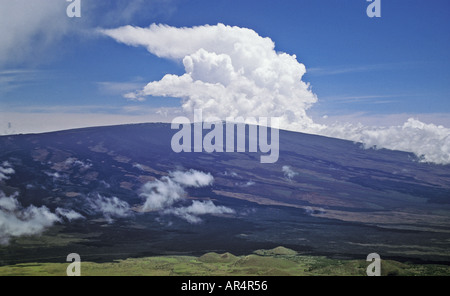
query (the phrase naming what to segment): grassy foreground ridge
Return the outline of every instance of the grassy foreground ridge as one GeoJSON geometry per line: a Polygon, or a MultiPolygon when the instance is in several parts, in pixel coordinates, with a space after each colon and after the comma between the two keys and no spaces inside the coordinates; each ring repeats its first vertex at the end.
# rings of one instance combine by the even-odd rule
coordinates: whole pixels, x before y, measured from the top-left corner
{"type": "MultiPolygon", "coordinates": [[[[307,256],[299,254],[292,250],[282,247],[278,247],[270,250],[257,250],[253,254],[242,256],[236,256],[230,253],[207,253],[199,257],[191,256],[163,256],[139,258],[132,258],[105,263],[81,262],[81,276],[87,276],[227,276],[361,276],[365,276],[367,267],[371,263],[364,260],[343,260],[331,259],[320,256],[307,256]]],[[[382,275],[417,276],[437,276],[450,275],[450,266],[433,264],[418,264],[402,263],[395,261],[382,259],[381,264],[382,275]]],[[[0,276],[65,276],[68,263],[29,263],[5,266],[0,267],[0,276]]]]}

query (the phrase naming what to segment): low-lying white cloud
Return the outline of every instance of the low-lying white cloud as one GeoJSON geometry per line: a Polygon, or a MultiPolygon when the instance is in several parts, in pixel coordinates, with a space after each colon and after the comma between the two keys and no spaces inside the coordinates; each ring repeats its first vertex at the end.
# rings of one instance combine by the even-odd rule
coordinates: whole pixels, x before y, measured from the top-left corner
{"type": "Polygon", "coordinates": [[[171,206],[176,202],[184,198],[186,193],[184,188],[191,187],[202,187],[211,185],[214,179],[211,174],[198,171],[192,169],[186,172],[178,171],[170,172],[168,176],[163,176],[159,181],[158,179],[145,183],[141,189],[140,196],[144,198],[145,202],[141,209],[144,211],[148,211],[161,210],[171,206]]]}
{"type": "Polygon", "coordinates": [[[63,222],[63,218],[64,218],[70,221],[84,217],[82,215],[72,210],[68,210],[60,208],[56,209],[55,213],[52,212],[45,206],[38,207],[31,205],[25,208],[20,203],[17,198],[20,194],[16,193],[11,196],[6,196],[4,192],[0,191],[0,244],[7,245],[12,237],[18,237],[26,235],[39,235],[45,230],[53,225],[57,222],[63,222]]]}
{"type": "Polygon", "coordinates": [[[314,208],[310,206],[306,206],[304,209],[306,214],[308,215],[321,214],[326,213],[325,209],[321,208],[314,208]]]}
{"type": "Polygon", "coordinates": [[[144,167],[140,164],[139,163],[135,163],[134,165],[133,163],[133,167],[137,168],[142,171],[144,171],[144,167]]]}
{"type": "Polygon", "coordinates": [[[231,171],[226,171],[223,173],[224,176],[228,176],[236,178],[240,178],[239,174],[235,173],[237,172],[231,171]]]}
{"type": "Polygon", "coordinates": [[[316,130],[315,134],[320,134],[326,136],[335,137],[363,143],[365,148],[385,148],[393,150],[412,152],[417,156],[421,162],[427,162],[441,164],[450,164],[450,129],[441,125],[429,124],[424,123],[416,119],[410,118],[403,125],[384,127],[370,127],[362,125],[348,124],[339,124],[324,126],[316,130]]]}
{"type": "Polygon", "coordinates": [[[130,216],[132,212],[128,203],[116,197],[107,197],[97,194],[88,199],[88,204],[92,210],[103,214],[104,218],[110,223],[114,222],[114,218],[121,218],[130,216]]]}
{"type": "Polygon", "coordinates": [[[8,161],[4,161],[0,166],[0,182],[4,180],[6,180],[10,178],[9,175],[11,175],[15,173],[15,171],[11,166],[11,165],[8,161]]]}
{"type": "Polygon", "coordinates": [[[82,219],[86,218],[84,216],[77,212],[73,210],[70,210],[62,208],[57,208],[55,211],[55,212],[58,216],[63,218],[69,221],[70,222],[74,220],[82,219]]]}
{"type": "Polygon", "coordinates": [[[172,180],[181,185],[188,187],[203,187],[208,186],[212,184],[214,180],[213,176],[209,173],[205,173],[190,169],[192,170],[186,171],[188,172],[176,171],[172,172],[169,174],[172,180]]]}
{"type": "Polygon", "coordinates": [[[181,185],[173,181],[170,177],[165,176],[160,179],[145,183],[141,189],[140,196],[144,198],[145,202],[142,207],[142,211],[150,211],[161,210],[172,205],[177,201],[183,198],[185,191],[181,185]]]}
{"type": "Polygon", "coordinates": [[[190,206],[186,207],[170,208],[163,211],[164,214],[173,214],[183,219],[192,224],[197,224],[203,221],[199,216],[209,214],[233,214],[236,212],[230,208],[223,206],[216,206],[213,202],[208,200],[203,202],[194,200],[190,206]]]}
{"type": "Polygon", "coordinates": [[[282,167],[282,172],[283,172],[286,179],[291,180],[297,175],[298,175],[298,172],[296,172],[289,166],[286,165],[282,167]]]}
{"type": "Polygon", "coordinates": [[[140,210],[144,211],[159,211],[164,214],[171,214],[179,217],[190,223],[196,224],[203,220],[197,216],[208,214],[214,214],[235,213],[232,209],[222,206],[217,206],[211,201],[207,201],[203,202],[194,200],[190,206],[172,207],[176,202],[184,200],[187,194],[185,189],[191,187],[197,188],[209,186],[213,183],[214,179],[211,174],[198,171],[192,169],[188,171],[176,171],[170,172],[168,176],[164,176],[159,180],[148,182],[142,186],[140,196],[146,199],[140,210]]]}
{"type": "Polygon", "coordinates": [[[165,25],[153,24],[146,28],[127,26],[114,29],[100,30],[101,33],[129,46],[143,46],[151,53],[157,56],[182,62],[185,71],[183,75],[166,74],[161,80],[148,83],[143,89],[126,94],[127,99],[142,101],[148,96],[161,96],[183,98],[182,108],[185,112],[192,113],[194,109],[201,109],[206,117],[215,116],[224,119],[228,117],[280,117],[280,128],[285,129],[361,142],[367,147],[373,147],[400,150],[415,153],[421,161],[443,164],[450,164],[450,129],[432,124],[426,124],[416,119],[409,118],[403,125],[387,127],[341,124],[327,125],[314,122],[307,112],[312,105],[317,102],[317,97],[302,79],[306,71],[305,66],[296,60],[296,56],[276,51],[274,42],[269,38],[261,36],[251,29],[229,26],[221,24],[199,26],[188,28],[178,28],[165,25]]]}
{"type": "Polygon", "coordinates": [[[57,172],[44,172],[47,176],[52,177],[54,181],[55,180],[58,179],[62,177],[62,175],[61,175],[57,172]]]}
{"type": "Polygon", "coordinates": [[[77,167],[83,170],[86,170],[92,167],[92,163],[88,160],[87,162],[84,162],[73,157],[69,157],[71,158],[66,159],[65,163],[68,165],[75,167],[77,167]]]}
{"type": "Polygon", "coordinates": [[[248,181],[246,182],[240,183],[236,183],[234,184],[240,187],[248,187],[252,186],[256,184],[254,181],[248,181]]]}

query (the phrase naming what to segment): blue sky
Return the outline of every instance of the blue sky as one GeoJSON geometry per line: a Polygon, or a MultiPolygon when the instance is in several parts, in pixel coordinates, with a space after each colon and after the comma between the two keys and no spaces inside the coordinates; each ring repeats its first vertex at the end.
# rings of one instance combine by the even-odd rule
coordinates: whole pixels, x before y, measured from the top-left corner
{"type": "Polygon", "coordinates": [[[302,81],[310,83],[312,91],[319,99],[307,113],[321,120],[324,115],[355,121],[370,117],[372,124],[391,115],[394,123],[397,115],[405,114],[417,116],[427,123],[447,124],[450,111],[450,17],[450,3],[443,0],[381,0],[381,18],[368,18],[366,8],[370,3],[362,0],[238,1],[103,1],[81,0],[82,18],[69,19],[64,13],[68,2],[60,0],[42,1],[42,11],[29,12],[10,6],[7,0],[0,0],[0,23],[8,23],[10,32],[18,31],[11,39],[0,40],[0,76],[0,113],[94,113],[130,116],[141,114],[152,108],[180,106],[180,98],[149,97],[143,102],[130,102],[123,97],[124,93],[143,88],[148,82],[159,80],[167,73],[180,75],[185,72],[181,62],[156,57],[143,47],[128,46],[94,32],[98,28],[115,28],[125,25],[147,27],[153,23],[182,27],[222,24],[253,29],[259,36],[272,38],[276,50],[293,55],[308,69],[302,81]],[[30,13],[39,20],[32,24],[17,21],[16,12],[29,18],[30,13]]]}

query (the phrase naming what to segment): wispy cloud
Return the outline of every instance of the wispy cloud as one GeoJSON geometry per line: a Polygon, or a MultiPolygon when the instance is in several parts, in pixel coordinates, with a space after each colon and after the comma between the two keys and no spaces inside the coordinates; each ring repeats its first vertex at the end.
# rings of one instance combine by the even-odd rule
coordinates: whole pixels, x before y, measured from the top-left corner
{"type": "Polygon", "coordinates": [[[371,71],[378,71],[383,70],[387,68],[392,67],[391,65],[379,64],[375,64],[377,65],[365,65],[349,67],[342,66],[334,67],[316,67],[308,68],[307,71],[310,75],[320,76],[335,75],[366,72],[371,71]]]}
{"type": "MultiPolygon", "coordinates": [[[[399,98],[410,97],[410,94],[381,94],[379,95],[351,95],[329,96],[325,96],[321,97],[321,102],[334,102],[346,104],[351,103],[349,104],[360,103],[379,104],[399,102],[399,98]]],[[[411,96],[418,96],[416,94],[411,96]]]]}
{"type": "Polygon", "coordinates": [[[146,21],[150,18],[158,16],[169,16],[176,11],[177,8],[174,4],[175,0],[116,0],[114,1],[85,1],[86,8],[85,11],[91,25],[100,26],[115,26],[137,21],[141,20],[146,21]]]}
{"type": "Polygon", "coordinates": [[[96,35],[91,28],[123,25],[132,21],[145,20],[152,16],[163,15],[169,15],[176,9],[171,0],[126,0],[104,1],[82,1],[82,17],[78,19],[67,18],[66,11],[68,2],[63,0],[13,0],[0,0],[0,65],[19,65],[24,63],[35,65],[47,61],[60,52],[62,48],[58,47],[59,52],[52,50],[54,46],[63,40],[67,36],[76,36],[80,38],[89,38],[96,35]]]}
{"type": "Polygon", "coordinates": [[[16,89],[28,86],[28,85],[37,83],[43,79],[44,79],[45,75],[43,71],[30,69],[10,69],[6,70],[0,71],[0,94],[6,94],[16,89]]]}
{"type": "Polygon", "coordinates": [[[10,64],[20,64],[24,62],[35,64],[37,62],[35,56],[43,55],[52,43],[58,40],[66,33],[69,28],[69,20],[65,14],[65,10],[66,2],[55,0],[37,0],[33,1],[21,0],[10,1],[6,0],[0,0],[0,65],[10,64]]]}
{"type": "Polygon", "coordinates": [[[404,62],[400,63],[383,63],[375,64],[353,65],[342,65],[331,67],[315,67],[307,68],[307,73],[311,75],[318,76],[338,75],[358,73],[378,71],[383,71],[395,69],[402,69],[420,66],[422,64],[419,62],[404,62]]]}

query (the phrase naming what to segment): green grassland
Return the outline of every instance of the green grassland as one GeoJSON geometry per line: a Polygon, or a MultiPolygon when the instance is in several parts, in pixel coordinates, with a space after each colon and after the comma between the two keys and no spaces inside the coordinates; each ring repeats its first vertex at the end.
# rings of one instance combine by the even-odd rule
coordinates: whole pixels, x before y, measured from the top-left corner
{"type": "MultiPolygon", "coordinates": [[[[299,254],[292,250],[282,247],[269,250],[257,250],[252,255],[238,256],[228,253],[219,254],[211,252],[198,257],[192,256],[163,256],[139,258],[132,258],[105,263],[81,262],[81,276],[88,276],[365,276],[367,266],[371,263],[364,260],[342,260],[332,259],[320,256],[307,256],[299,254]]],[[[382,275],[415,276],[441,276],[450,275],[450,266],[431,264],[415,264],[405,263],[389,260],[381,260],[382,275]]],[[[5,276],[65,276],[69,263],[28,263],[0,267],[0,275],[5,276]]]]}

